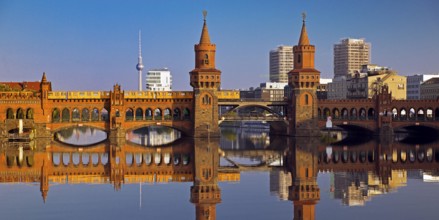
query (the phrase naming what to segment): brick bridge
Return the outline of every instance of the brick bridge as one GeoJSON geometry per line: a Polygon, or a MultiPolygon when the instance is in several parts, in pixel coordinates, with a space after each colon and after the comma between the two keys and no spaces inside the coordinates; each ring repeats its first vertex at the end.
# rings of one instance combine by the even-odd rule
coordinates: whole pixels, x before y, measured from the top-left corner
{"type": "Polygon", "coordinates": [[[90,126],[107,131],[110,137],[125,137],[127,131],[146,126],[158,125],[171,127],[180,130],[183,134],[194,137],[216,137],[220,135],[219,122],[226,121],[258,120],[269,122],[275,133],[294,136],[316,136],[321,135],[317,128],[325,128],[327,117],[331,115],[333,126],[359,126],[381,134],[393,134],[393,127],[418,126],[439,127],[439,104],[438,100],[424,101],[396,101],[391,99],[391,94],[386,90],[372,99],[364,100],[339,100],[335,101],[317,100],[316,91],[320,78],[320,72],[314,68],[314,60],[315,46],[310,44],[304,21],[298,44],[293,48],[295,58],[294,69],[288,73],[290,91],[289,98],[284,101],[241,100],[238,91],[221,91],[221,71],[215,67],[216,44],[211,43],[205,19],[200,40],[194,47],[195,55],[195,67],[189,74],[192,91],[153,92],[125,91],[117,83],[110,91],[52,91],[52,83],[48,81],[44,72],[40,82],[2,83],[2,88],[12,85],[22,84],[20,90],[4,90],[0,92],[0,137],[15,137],[19,123],[23,123],[24,129],[37,137],[50,137],[58,130],[73,126],[90,126]],[[245,116],[220,113],[220,106],[234,106],[234,108],[261,107],[267,111],[261,115],[250,113],[245,116]],[[271,110],[269,106],[276,106],[284,109],[280,115],[271,110]]]}

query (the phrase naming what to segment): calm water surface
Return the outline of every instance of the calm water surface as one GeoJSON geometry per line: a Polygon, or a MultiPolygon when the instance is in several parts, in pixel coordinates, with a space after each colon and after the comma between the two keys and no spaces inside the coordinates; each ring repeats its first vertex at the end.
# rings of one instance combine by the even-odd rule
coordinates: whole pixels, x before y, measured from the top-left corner
{"type": "MultiPolygon", "coordinates": [[[[370,140],[359,143],[323,144],[313,139],[291,139],[269,136],[266,129],[223,128],[221,139],[185,139],[160,147],[134,141],[140,139],[131,134],[126,139],[108,141],[87,147],[71,146],[45,140],[37,140],[32,145],[20,144],[13,145],[3,144],[0,157],[0,201],[1,219],[244,219],[293,219],[298,217],[321,219],[437,219],[437,205],[439,201],[439,144],[435,142],[420,144],[410,144],[392,140],[370,140]]],[[[149,141],[170,141],[170,136],[181,137],[165,129],[153,135],[147,129],[149,141]]],[[[90,139],[91,132],[73,132],[72,138],[90,139]]]]}

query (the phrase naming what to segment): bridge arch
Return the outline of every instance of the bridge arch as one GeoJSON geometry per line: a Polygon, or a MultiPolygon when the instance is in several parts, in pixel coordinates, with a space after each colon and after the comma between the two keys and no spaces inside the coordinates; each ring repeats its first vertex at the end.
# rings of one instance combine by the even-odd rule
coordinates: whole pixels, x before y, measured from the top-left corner
{"type": "Polygon", "coordinates": [[[342,120],[343,119],[348,119],[349,116],[347,108],[343,108],[341,111],[342,120]]]}
{"type": "Polygon", "coordinates": [[[433,109],[430,107],[429,107],[426,109],[425,116],[427,120],[431,120],[435,119],[433,117],[433,109]]]}
{"type": "Polygon", "coordinates": [[[364,108],[360,108],[359,113],[359,117],[361,120],[365,120],[367,118],[366,109],[364,108]]]}
{"type": "Polygon", "coordinates": [[[400,111],[400,119],[403,120],[407,120],[407,110],[404,108],[403,107],[400,111]]]}
{"type": "Polygon", "coordinates": [[[415,120],[416,115],[416,111],[413,107],[409,109],[409,120],[415,120]]]}
{"type": "Polygon", "coordinates": [[[187,108],[186,107],[183,111],[183,119],[186,120],[190,120],[191,118],[191,113],[189,109],[187,108]]]}
{"type": "Polygon", "coordinates": [[[352,108],[350,111],[350,118],[354,120],[356,120],[358,116],[357,113],[357,109],[356,108],[352,108]]]}
{"type": "Polygon", "coordinates": [[[425,112],[423,108],[419,108],[416,115],[417,120],[424,120],[425,118],[425,112]]]}
{"type": "Polygon", "coordinates": [[[109,113],[107,109],[106,108],[102,108],[100,112],[100,117],[102,121],[109,121],[109,113]]]}
{"type": "Polygon", "coordinates": [[[323,116],[325,120],[328,116],[331,116],[331,112],[329,108],[324,108],[323,113],[324,115],[323,116]]]}

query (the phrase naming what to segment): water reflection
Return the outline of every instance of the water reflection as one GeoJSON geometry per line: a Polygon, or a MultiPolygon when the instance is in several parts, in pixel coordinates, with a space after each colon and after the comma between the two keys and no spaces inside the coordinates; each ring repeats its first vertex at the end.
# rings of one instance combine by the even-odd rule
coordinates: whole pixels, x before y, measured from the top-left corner
{"type": "Polygon", "coordinates": [[[56,132],[55,137],[58,141],[71,145],[82,146],[92,145],[103,141],[107,139],[107,135],[106,132],[92,127],[86,126],[77,126],[73,127],[70,127],[56,132]]]}
{"type": "MultiPolygon", "coordinates": [[[[116,191],[124,191],[124,185],[133,184],[140,184],[140,190],[149,188],[143,184],[190,182],[185,189],[194,208],[196,219],[216,219],[216,216],[233,216],[237,213],[243,198],[227,193],[234,188],[245,190],[264,185],[259,182],[245,183],[240,179],[248,173],[267,173],[270,194],[278,197],[282,201],[274,202],[266,197],[259,197],[270,201],[270,207],[257,206],[262,210],[282,207],[287,202],[295,208],[287,210],[290,216],[265,216],[260,218],[297,219],[314,219],[318,217],[325,218],[328,202],[321,201],[326,196],[345,206],[365,206],[376,201],[375,196],[398,192],[403,187],[411,187],[409,179],[419,179],[431,183],[439,180],[439,143],[412,145],[390,141],[379,141],[373,140],[353,146],[327,146],[316,139],[271,137],[269,144],[256,146],[251,140],[257,139],[257,132],[245,131],[244,140],[239,140],[240,148],[232,148],[222,139],[190,139],[163,147],[145,148],[128,142],[122,143],[110,141],[86,148],[72,148],[45,140],[36,140],[34,149],[5,144],[1,147],[0,162],[0,183],[38,183],[43,201],[59,202],[58,191],[52,189],[54,185],[77,184],[97,184],[112,185],[116,191]],[[318,178],[322,175],[328,175],[330,181],[318,184],[318,178]],[[223,182],[239,183],[231,185],[221,185],[223,182]],[[218,203],[222,203],[221,209],[217,208],[218,203]],[[224,147],[219,143],[226,143],[224,147]],[[323,188],[330,188],[326,192],[323,188]]],[[[252,193],[263,195],[265,190],[257,187],[252,193]]],[[[251,213],[247,213],[248,218],[257,218],[251,213]]],[[[165,195],[170,192],[163,190],[158,194],[165,195]]],[[[259,200],[252,200],[252,204],[259,205],[259,200]]],[[[57,210],[46,209],[53,215],[57,210]]],[[[187,219],[186,215],[173,217],[187,219]]],[[[347,210],[337,210],[333,212],[343,212],[347,210]]],[[[236,136],[243,135],[237,131],[236,136]]],[[[261,133],[259,139],[265,135],[261,133]]],[[[171,195],[177,197],[182,195],[171,195]]]]}
{"type": "Polygon", "coordinates": [[[144,127],[131,131],[127,132],[126,139],[131,142],[137,144],[144,146],[157,146],[169,144],[175,141],[181,137],[181,132],[175,129],[169,127],[161,126],[147,126],[149,127],[144,127]]]}

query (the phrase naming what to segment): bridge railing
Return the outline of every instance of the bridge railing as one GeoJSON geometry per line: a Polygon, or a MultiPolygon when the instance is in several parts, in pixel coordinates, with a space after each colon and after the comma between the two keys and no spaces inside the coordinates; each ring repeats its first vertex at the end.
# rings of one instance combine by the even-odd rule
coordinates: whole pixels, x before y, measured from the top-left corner
{"type": "Polygon", "coordinates": [[[264,116],[246,115],[234,115],[232,116],[228,115],[226,116],[222,116],[218,119],[223,120],[234,120],[238,121],[241,120],[245,120],[264,121],[283,121],[287,119],[285,117],[273,116],[274,115],[268,116],[264,116]]]}

